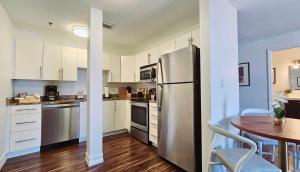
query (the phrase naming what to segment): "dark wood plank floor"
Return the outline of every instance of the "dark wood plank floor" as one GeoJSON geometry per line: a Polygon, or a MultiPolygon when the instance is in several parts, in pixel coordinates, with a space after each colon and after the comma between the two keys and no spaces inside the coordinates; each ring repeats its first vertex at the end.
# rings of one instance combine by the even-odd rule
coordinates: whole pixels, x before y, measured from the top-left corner
{"type": "Polygon", "coordinates": [[[88,171],[95,172],[113,172],[124,171],[128,172],[147,171],[178,172],[182,170],[162,159],[157,155],[155,146],[146,145],[130,137],[130,135],[126,133],[104,138],[104,163],[93,167],[89,169],[86,165],[84,159],[85,157],[86,147],[85,143],[70,145],[61,148],[57,148],[41,152],[10,159],[9,158],[1,171],[4,172],[44,172],[48,171],[55,172],[59,171],[66,172],[88,171]]]}

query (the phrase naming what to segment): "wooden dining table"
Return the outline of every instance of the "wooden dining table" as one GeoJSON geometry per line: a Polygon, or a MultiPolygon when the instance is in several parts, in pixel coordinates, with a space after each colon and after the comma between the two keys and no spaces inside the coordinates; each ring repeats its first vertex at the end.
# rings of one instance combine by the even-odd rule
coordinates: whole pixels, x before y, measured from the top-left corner
{"type": "Polygon", "coordinates": [[[243,131],[260,136],[276,140],[278,140],[278,163],[280,169],[281,167],[282,172],[288,172],[288,142],[300,144],[300,120],[296,119],[286,118],[285,125],[274,125],[273,121],[273,117],[265,116],[258,116],[252,115],[254,116],[242,116],[231,119],[231,124],[235,127],[243,131]]]}

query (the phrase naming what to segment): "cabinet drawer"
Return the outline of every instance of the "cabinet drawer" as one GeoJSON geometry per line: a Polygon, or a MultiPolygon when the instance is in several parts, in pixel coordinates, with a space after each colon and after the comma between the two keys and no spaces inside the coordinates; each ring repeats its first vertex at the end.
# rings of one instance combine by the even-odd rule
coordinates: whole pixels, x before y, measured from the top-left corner
{"type": "Polygon", "coordinates": [[[41,113],[41,104],[37,104],[39,105],[25,105],[11,106],[11,115],[15,115],[30,114],[41,113]]]}
{"type": "Polygon", "coordinates": [[[158,112],[156,111],[149,110],[149,115],[152,116],[156,116],[157,117],[158,116],[158,112]]]}
{"type": "Polygon", "coordinates": [[[158,144],[158,140],[156,136],[150,134],[149,139],[151,142],[157,145],[158,144]]]}
{"type": "Polygon", "coordinates": [[[158,124],[158,118],[159,117],[150,115],[150,125],[154,125],[157,126],[158,124]]]}
{"type": "Polygon", "coordinates": [[[16,132],[29,130],[36,129],[40,129],[41,127],[41,113],[38,113],[34,114],[29,114],[19,115],[15,115],[11,117],[11,132],[16,132]]]}
{"type": "Polygon", "coordinates": [[[151,137],[151,135],[157,137],[158,135],[158,130],[156,125],[150,124],[149,133],[151,137]]]}
{"type": "Polygon", "coordinates": [[[157,103],[149,103],[149,107],[152,108],[157,108],[157,103]]]}
{"type": "Polygon", "coordinates": [[[26,149],[36,147],[41,145],[41,130],[39,129],[37,130],[31,130],[23,132],[17,132],[10,135],[10,152],[26,149]]]}

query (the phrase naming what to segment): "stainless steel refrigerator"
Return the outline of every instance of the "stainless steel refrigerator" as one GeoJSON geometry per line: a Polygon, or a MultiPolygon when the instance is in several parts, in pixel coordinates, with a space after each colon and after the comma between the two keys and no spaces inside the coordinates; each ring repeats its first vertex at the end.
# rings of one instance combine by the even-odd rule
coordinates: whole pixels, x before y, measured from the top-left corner
{"type": "Polygon", "coordinates": [[[195,46],[192,46],[161,56],[158,61],[157,83],[158,109],[159,116],[158,121],[158,151],[159,155],[169,161],[183,169],[190,172],[197,171],[201,171],[202,164],[201,161],[201,115],[200,82],[200,50],[195,46]]]}

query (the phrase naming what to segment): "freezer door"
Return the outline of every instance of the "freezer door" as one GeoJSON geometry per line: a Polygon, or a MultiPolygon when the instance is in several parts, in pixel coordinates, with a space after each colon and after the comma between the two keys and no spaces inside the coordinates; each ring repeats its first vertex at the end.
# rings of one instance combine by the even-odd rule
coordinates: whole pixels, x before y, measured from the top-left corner
{"type": "Polygon", "coordinates": [[[159,118],[158,120],[159,124],[158,151],[159,155],[170,161],[175,164],[187,171],[194,171],[195,165],[194,142],[194,133],[193,96],[193,83],[186,83],[184,84],[171,84],[163,85],[162,87],[158,86],[158,98],[162,101],[159,101],[159,105],[161,108],[159,112],[159,118]]]}
{"type": "Polygon", "coordinates": [[[164,55],[159,58],[157,82],[159,84],[175,83],[188,82],[192,82],[193,80],[193,65],[194,57],[196,53],[196,47],[192,46],[167,54],[164,55]]]}

